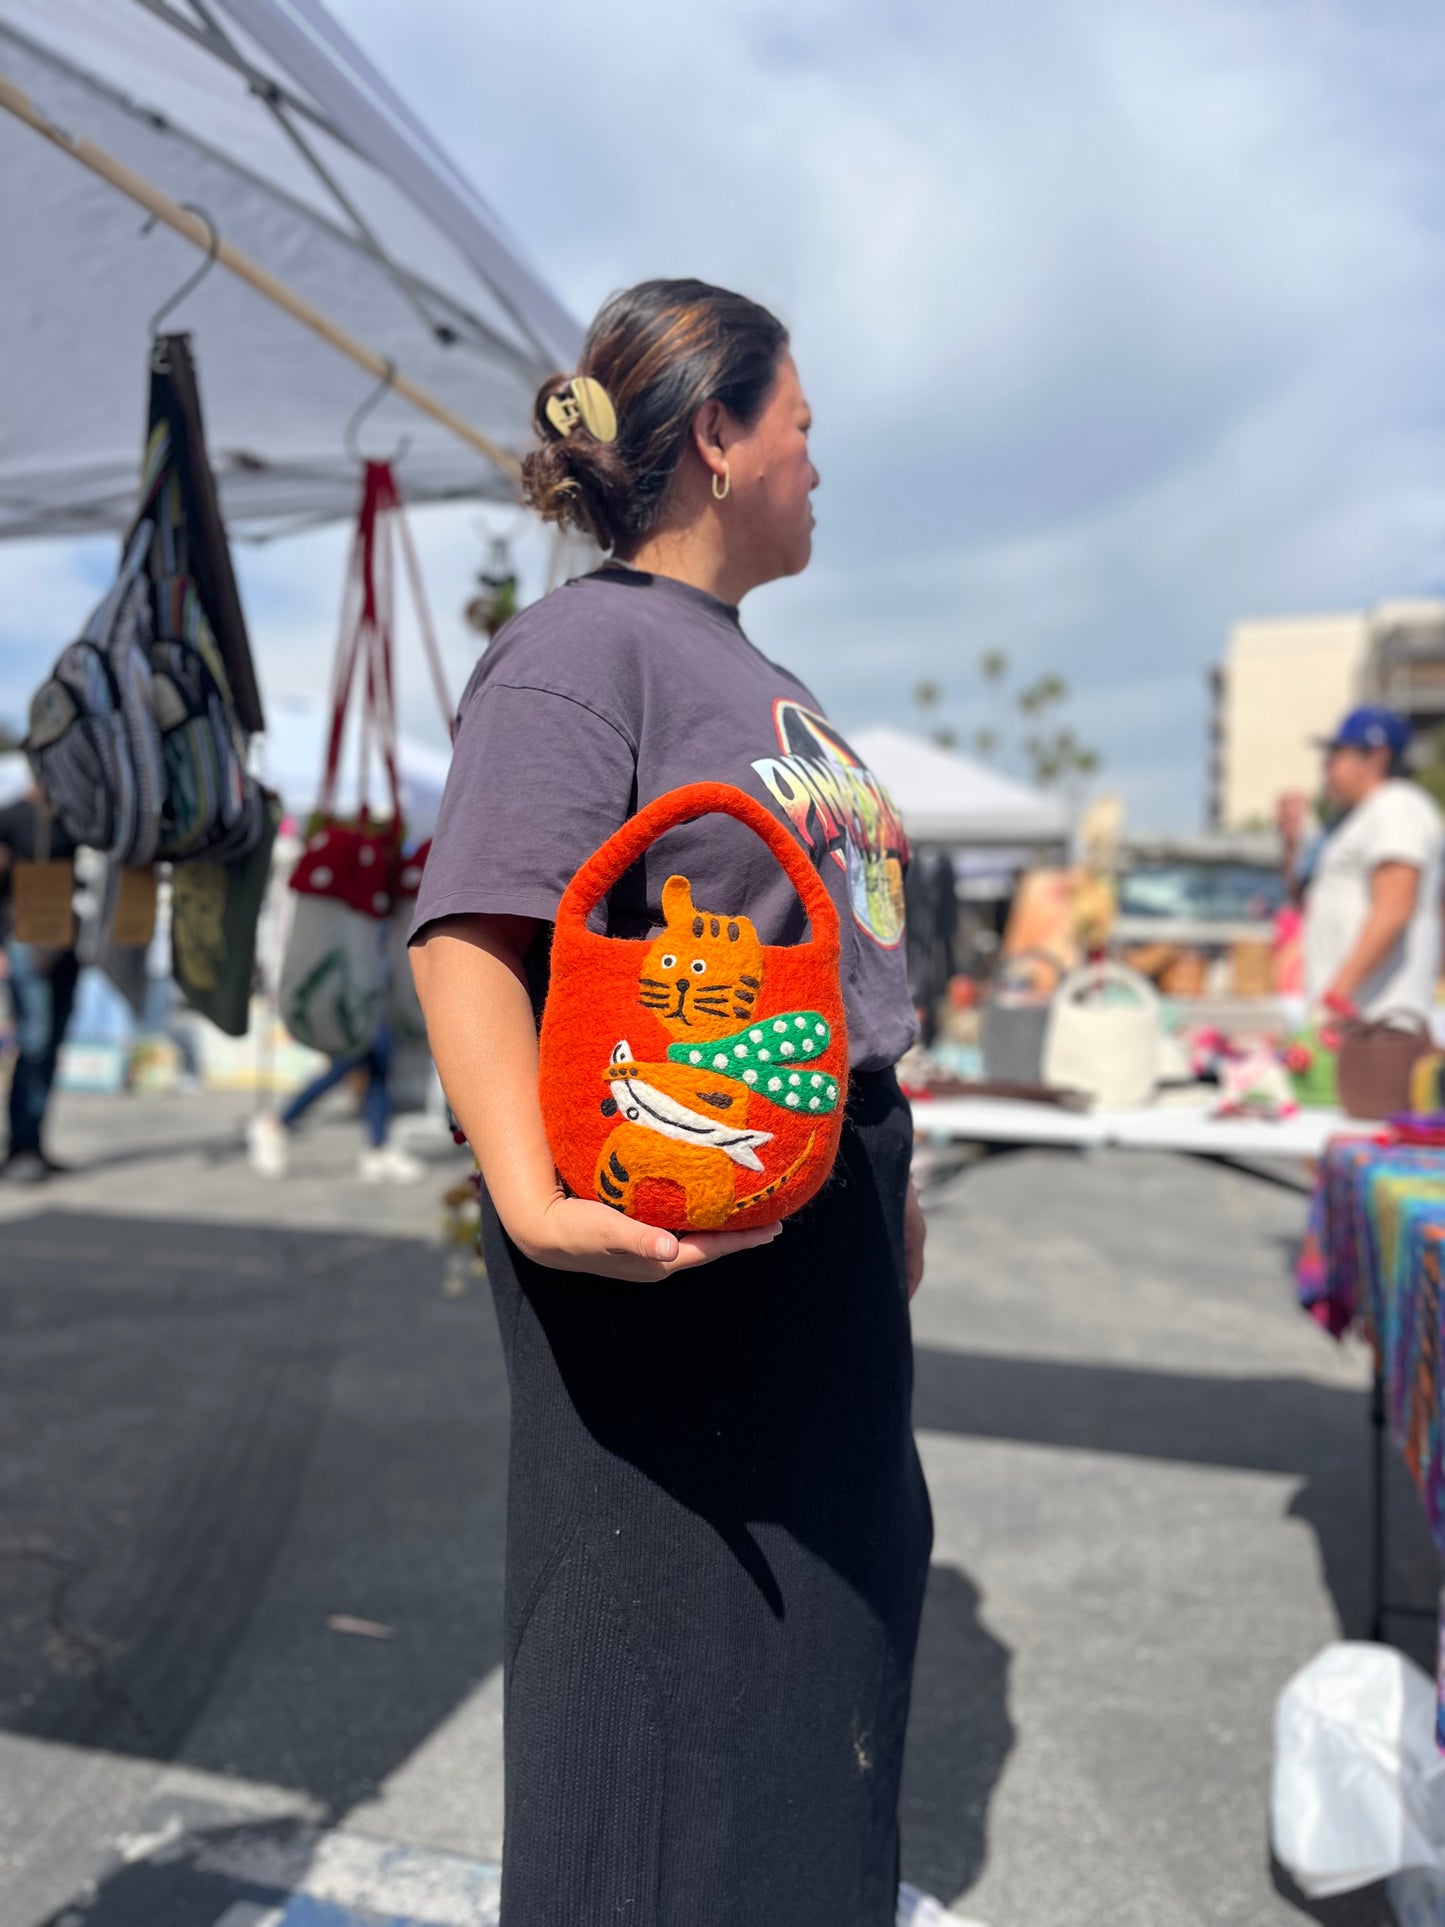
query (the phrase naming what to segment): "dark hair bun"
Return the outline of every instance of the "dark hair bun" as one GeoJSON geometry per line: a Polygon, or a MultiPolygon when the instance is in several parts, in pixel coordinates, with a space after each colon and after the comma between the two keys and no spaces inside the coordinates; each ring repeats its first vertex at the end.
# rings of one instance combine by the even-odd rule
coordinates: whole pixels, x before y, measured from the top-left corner
{"type": "Polygon", "coordinates": [[[615,547],[631,491],[631,478],[615,444],[598,441],[580,419],[564,437],[546,414],[547,403],[571,387],[572,377],[556,373],[543,383],[534,402],[533,425],[541,444],[524,458],[522,466],[523,496],[544,520],[587,532],[604,550],[615,547]]]}
{"type": "Polygon", "coordinates": [[[578,418],[564,435],[548,415],[547,404],[570,389],[573,376],[555,374],[540,387],[534,406],[534,426],[541,444],[523,460],[523,494],[544,519],[587,532],[605,549],[627,554],[653,527],[699,407],[716,398],[744,425],[751,425],[763,408],[788,341],[787,330],[768,310],[741,296],[694,280],[658,280],[610,297],[589,330],[579,372],[602,384],[618,417],[615,441],[599,441],[578,418]]]}

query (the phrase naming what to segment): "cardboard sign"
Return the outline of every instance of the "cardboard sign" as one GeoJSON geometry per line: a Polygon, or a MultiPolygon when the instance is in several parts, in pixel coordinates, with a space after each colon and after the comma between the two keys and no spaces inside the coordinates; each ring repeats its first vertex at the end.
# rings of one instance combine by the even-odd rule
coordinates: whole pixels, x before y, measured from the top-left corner
{"type": "Polygon", "coordinates": [[[111,938],[117,946],[138,947],[148,946],[154,933],[157,902],[156,874],[153,869],[126,868],[121,871],[111,938]]]}
{"type": "Polygon", "coordinates": [[[73,863],[67,861],[39,863],[16,861],[12,867],[14,936],[21,943],[58,949],[70,949],[76,941],[76,921],[72,905],[75,884],[73,863]]]}

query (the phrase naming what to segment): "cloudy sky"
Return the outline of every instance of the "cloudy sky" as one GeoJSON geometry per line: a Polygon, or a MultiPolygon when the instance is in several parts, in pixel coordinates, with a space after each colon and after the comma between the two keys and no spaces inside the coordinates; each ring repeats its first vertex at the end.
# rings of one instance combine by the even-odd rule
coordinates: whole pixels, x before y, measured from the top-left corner
{"type": "MultiPolygon", "coordinates": [[[[333,10],[432,125],[580,319],[614,287],[655,274],[694,274],[745,289],[784,315],[816,414],[819,535],[808,575],[761,591],[745,612],[756,641],[803,673],[838,721],[909,720],[920,679],[943,685],[945,719],[965,737],[985,719],[975,665],[984,649],[1007,650],[1020,676],[1057,670],[1074,686],[1073,717],[1140,828],[1190,828],[1200,817],[1207,717],[1203,676],[1237,615],[1356,606],[1445,587],[1445,288],[1438,100],[1445,75],[1445,18],[1422,0],[1034,0],[1006,9],[966,1],[722,0],[702,10],[660,0],[480,7],[472,0],[332,0],[333,10]]],[[[340,585],[342,536],[332,533],[241,553],[242,579],[267,685],[280,691],[320,677],[340,585]]],[[[104,552],[31,546],[0,551],[0,714],[14,717],[104,567],[104,552]]],[[[456,615],[481,556],[474,513],[428,515],[422,543],[455,674],[472,649],[456,615]]],[[[438,732],[419,685],[408,702],[415,728],[438,732]]]]}

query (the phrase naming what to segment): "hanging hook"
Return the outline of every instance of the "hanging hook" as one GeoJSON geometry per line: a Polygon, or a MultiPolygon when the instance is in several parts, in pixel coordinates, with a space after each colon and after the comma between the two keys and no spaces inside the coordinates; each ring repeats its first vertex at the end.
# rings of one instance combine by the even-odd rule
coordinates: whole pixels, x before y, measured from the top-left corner
{"type": "MultiPolygon", "coordinates": [[[[358,436],[362,422],[382,403],[395,384],[398,372],[396,363],[386,357],[383,373],[375,388],[359,403],[349,419],[344,432],[345,446],[352,459],[359,465],[364,465],[370,458],[365,455],[360,446],[358,436]]],[[[384,458],[391,467],[399,464],[411,446],[411,437],[403,435],[390,457],[384,458]]]]}
{"type": "MultiPolygon", "coordinates": [[[[162,322],[209,273],[217,260],[222,239],[215,223],[205,209],[197,204],[187,202],[181,204],[205,223],[208,232],[209,240],[206,256],[198,268],[194,270],[151,317],[147,327],[152,341],[159,335],[162,322]]],[[[157,216],[153,215],[143,224],[141,235],[148,235],[157,223],[157,216]]]]}

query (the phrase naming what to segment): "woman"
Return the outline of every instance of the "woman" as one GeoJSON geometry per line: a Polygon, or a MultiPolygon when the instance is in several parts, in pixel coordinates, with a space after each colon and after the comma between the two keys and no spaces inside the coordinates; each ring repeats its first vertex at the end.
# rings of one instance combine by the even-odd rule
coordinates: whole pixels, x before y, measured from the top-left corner
{"type": "MultiPolygon", "coordinates": [[[[525,488],[544,517],[588,530],[614,560],[521,613],[494,641],[464,696],[451,776],[419,900],[412,955],[436,1063],[484,1175],[483,1242],[507,1357],[512,1399],[506,1618],[505,1927],[893,1927],[898,1881],[897,1796],[912,1663],[932,1533],[928,1500],[911,1433],[909,1298],[922,1273],[922,1219],[908,1179],[911,1121],[891,1067],[914,1037],[902,941],[903,834],[888,799],[824,719],[810,691],[746,640],[736,607],[753,587],[802,570],[811,552],[809,414],[783,327],[756,303],[694,281],[649,282],[609,301],[590,330],[579,374],[543,385],[525,488]],[[739,786],[788,819],[826,877],[843,921],[852,1080],[838,1165],[818,1198],[780,1226],[675,1236],[563,1191],[549,1152],[537,1099],[537,1016],[545,990],[548,926],[574,870],[639,806],[684,783],[712,778],[739,786]]],[[[777,863],[744,825],[713,816],[669,832],[611,895],[608,931],[630,937],[660,927],[662,885],[674,870],[690,877],[696,902],[743,910],[766,943],[800,941],[806,920],[777,863]]]]}

